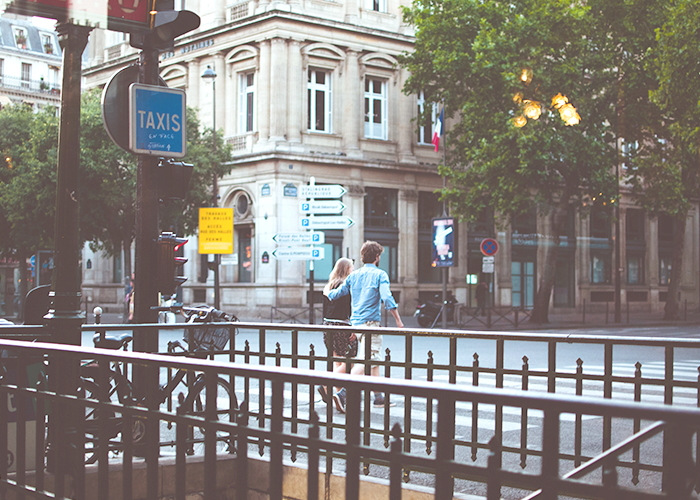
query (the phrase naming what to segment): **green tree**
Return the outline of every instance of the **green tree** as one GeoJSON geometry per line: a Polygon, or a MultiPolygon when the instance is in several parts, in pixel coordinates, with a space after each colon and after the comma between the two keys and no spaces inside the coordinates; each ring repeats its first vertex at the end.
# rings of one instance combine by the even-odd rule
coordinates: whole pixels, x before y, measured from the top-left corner
{"type": "MultiPolygon", "coordinates": [[[[48,108],[37,114],[25,106],[10,106],[0,110],[0,150],[2,157],[0,164],[0,230],[4,236],[0,241],[0,254],[15,255],[21,262],[38,250],[53,248],[58,132],[58,119],[54,108],[48,108]]],[[[131,246],[135,233],[136,173],[137,157],[116,146],[104,130],[101,117],[100,90],[94,89],[83,93],[81,105],[81,158],[78,199],[80,203],[80,242],[90,242],[92,247],[112,256],[131,246]]],[[[160,227],[164,230],[174,229],[180,234],[190,235],[195,233],[198,225],[198,207],[211,206],[213,175],[223,176],[231,171],[231,146],[224,144],[221,132],[216,134],[217,144],[214,150],[211,130],[201,132],[195,110],[188,108],[188,155],[184,160],[194,164],[190,188],[184,200],[163,200],[160,211],[160,227]]],[[[126,252],[125,272],[130,273],[130,252],[126,252]]],[[[22,276],[21,296],[26,295],[26,276],[22,276]]]]}
{"type": "MultiPolygon", "coordinates": [[[[640,51],[646,58],[636,61],[652,80],[646,89],[649,99],[627,104],[626,109],[635,111],[634,120],[625,120],[639,124],[634,136],[626,126],[627,135],[640,147],[631,150],[628,160],[633,167],[630,178],[637,200],[652,216],[664,212],[672,216],[674,223],[673,251],[670,280],[665,309],[665,319],[678,319],[680,311],[679,293],[681,282],[687,216],[690,209],[697,202],[700,183],[700,50],[697,43],[700,32],[700,4],[690,0],[664,1],[656,13],[654,27],[655,36],[645,52],[640,51]]],[[[628,45],[627,52],[632,50],[628,45]]]]}
{"type": "Polygon", "coordinates": [[[34,114],[31,108],[19,105],[5,107],[0,112],[0,150],[3,154],[3,167],[0,176],[0,227],[3,237],[0,246],[0,252],[6,255],[13,255],[20,263],[20,296],[24,297],[28,290],[28,279],[25,262],[28,257],[40,249],[53,248],[55,201],[55,169],[50,168],[51,162],[55,165],[57,143],[50,138],[56,137],[58,122],[55,115],[55,109],[48,108],[38,114],[34,114]]]}
{"type": "Polygon", "coordinates": [[[442,194],[454,214],[463,220],[474,221],[483,213],[497,213],[501,224],[528,211],[535,204],[538,214],[550,228],[551,240],[545,242],[542,278],[537,285],[532,322],[548,323],[548,311],[561,239],[566,233],[566,214],[572,208],[587,210],[594,197],[615,204],[616,185],[610,171],[616,160],[612,124],[615,104],[607,92],[610,82],[606,54],[600,53],[588,34],[592,13],[585,3],[555,0],[517,0],[509,2],[484,2],[477,0],[418,0],[404,10],[404,20],[416,28],[415,51],[402,57],[401,62],[410,72],[404,91],[408,93],[424,93],[427,102],[444,105],[446,117],[454,117],[447,138],[448,145],[447,162],[438,169],[449,181],[442,194]],[[566,96],[580,116],[580,124],[566,125],[551,98],[560,94],[566,96]],[[540,111],[542,115],[523,124],[521,115],[526,111],[533,117],[540,111]]]}

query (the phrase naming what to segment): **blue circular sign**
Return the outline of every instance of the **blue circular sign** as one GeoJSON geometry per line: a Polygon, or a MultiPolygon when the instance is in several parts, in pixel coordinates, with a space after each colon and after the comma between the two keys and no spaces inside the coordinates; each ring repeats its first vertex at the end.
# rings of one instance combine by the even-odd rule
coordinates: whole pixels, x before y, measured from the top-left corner
{"type": "Polygon", "coordinates": [[[495,239],[491,238],[487,238],[481,241],[480,248],[482,253],[486,256],[494,256],[498,251],[499,247],[498,243],[495,239]]]}

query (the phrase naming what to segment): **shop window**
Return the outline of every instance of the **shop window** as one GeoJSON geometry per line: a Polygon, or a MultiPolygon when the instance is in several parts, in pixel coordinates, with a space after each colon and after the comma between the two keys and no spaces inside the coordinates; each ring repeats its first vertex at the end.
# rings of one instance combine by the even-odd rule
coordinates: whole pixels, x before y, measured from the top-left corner
{"type": "Polygon", "coordinates": [[[441,216],[443,209],[443,204],[439,200],[439,195],[433,192],[419,191],[418,212],[418,279],[419,283],[437,283],[441,282],[441,270],[432,265],[432,229],[431,222],[433,218],[441,216]]]}

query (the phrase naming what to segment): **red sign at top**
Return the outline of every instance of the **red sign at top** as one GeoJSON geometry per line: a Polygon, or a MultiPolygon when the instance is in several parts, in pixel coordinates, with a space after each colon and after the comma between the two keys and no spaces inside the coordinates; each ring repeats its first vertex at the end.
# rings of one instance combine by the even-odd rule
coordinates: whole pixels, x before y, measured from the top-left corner
{"type": "MultiPolygon", "coordinates": [[[[142,30],[148,27],[150,16],[149,0],[30,0],[12,0],[7,8],[7,12],[22,15],[37,16],[71,22],[75,24],[105,28],[113,30],[130,32],[136,30],[142,30]]],[[[5,3],[0,0],[0,4],[5,3]]]]}

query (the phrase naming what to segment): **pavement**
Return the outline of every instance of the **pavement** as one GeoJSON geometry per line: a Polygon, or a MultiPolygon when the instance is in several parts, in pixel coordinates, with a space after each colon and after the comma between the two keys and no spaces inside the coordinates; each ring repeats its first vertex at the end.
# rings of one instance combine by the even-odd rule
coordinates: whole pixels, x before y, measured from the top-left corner
{"type": "MultiPolygon", "coordinates": [[[[520,313],[518,320],[518,328],[514,326],[514,313],[501,318],[497,313],[492,314],[492,328],[487,328],[487,319],[485,315],[475,318],[471,316],[463,317],[461,327],[452,322],[448,323],[447,329],[501,331],[552,331],[572,329],[629,327],[634,326],[642,326],[649,328],[677,327],[681,326],[700,325],[700,310],[681,310],[680,319],[676,320],[663,320],[663,312],[634,312],[630,311],[629,316],[623,305],[620,323],[614,322],[614,311],[612,306],[606,315],[606,312],[591,313],[587,312],[584,319],[583,314],[557,314],[556,309],[550,310],[549,323],[540,325],[528,322],[520,313]]],[[[122,313],[102,313],[101,323],[114,324],[122,323],[122,313]]],[[[407,328],[416,329],[421,329],[414,315],[405,315],[401,317],[407,328]]],[[[269,323],[269,317],[259,318],[239,318],[247,322],[260,322],[269,323]]],[[[390,327],[394,326],[393,318],[383,318],[382,324],[390,327]]],[[[89,312],[86,323],[94,323],[94,318],[93,314],[89,312]]],[[[441,329],[441,323],[439,319],[434,328],[441,329]]],[[[17,318],[7,317],[11,321],[17,323],[17,318]]],[[[183,317],[178,317],[178,322],[183,321],[183,317]]]]}

